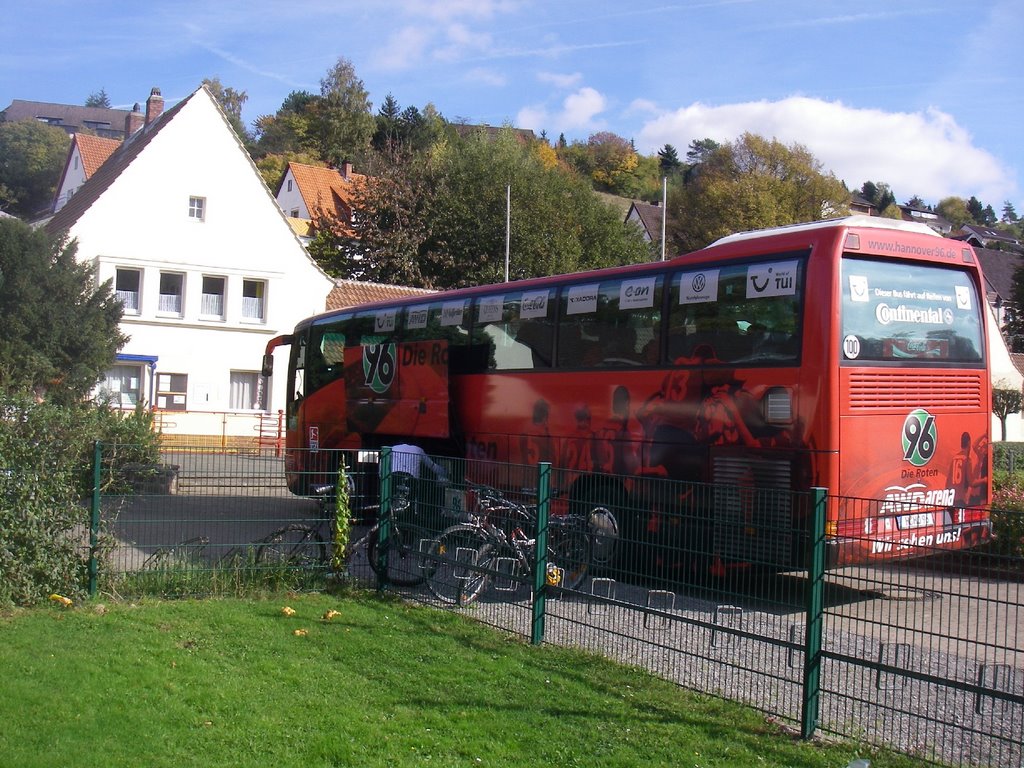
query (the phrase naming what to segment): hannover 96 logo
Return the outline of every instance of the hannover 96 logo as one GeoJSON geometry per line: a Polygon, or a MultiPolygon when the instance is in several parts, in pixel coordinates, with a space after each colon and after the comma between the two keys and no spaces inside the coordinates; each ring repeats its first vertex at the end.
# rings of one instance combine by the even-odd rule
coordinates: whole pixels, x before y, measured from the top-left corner
{"type": "Polygon", "coordinates": [[[916,409],[910,413],[904,422],[903,428],[902,443],[905,460],[918,467],[927,464],[934,454],[937,442],[935,418],[924,409],[916,409]]]}
{"type": "Polygon", "coordinates": [[[363,366],[365,382],[375,393],[382,394],[389,389],[394,379],[396,371],[396,347],[394,343],[376,344],[363,347],[363,366]]]}

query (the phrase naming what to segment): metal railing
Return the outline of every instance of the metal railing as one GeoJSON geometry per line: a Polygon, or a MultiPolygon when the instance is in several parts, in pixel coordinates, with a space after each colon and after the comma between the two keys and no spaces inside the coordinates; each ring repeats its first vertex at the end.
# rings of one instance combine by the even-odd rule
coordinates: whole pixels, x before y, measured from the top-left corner
{"type": "MultiPolygon", "coordinates": [[[[682,686],[749,704],[809,736],[823,732],[884,745],[930,761],[954,765],[1019,766],[1023,758],[1020,735],[1024,730],[1024,558],[1006,540],[1023,530],[1020,512],[993,513],[1002,540],[961,552],[920,536],[884,562],[826,569],[826,519],[841,504],[848,514],[860,501],[831,496],[822,489],[780,496],[778,489],[720,487],[650,478],[581,477],[547,468],[440,459],[451,482],[442,485],[425,476],[416,488],[414,535],[400,539],[409,519],[393,513],[388,451],[317,452],[279,457],[269,449],[248,454],[179,450],[163,455],[167,470],[98,479],[93,514],[96,589],[127,593],[156,586],[166,594],[203,594],[273,581],[294,588],[320,588],[338,574],[428,604],[462,613],[533,642],[575,646],[643,667],[682,686]],[[450,526],[471,521],[481,483],[536,508],[539,531],[525,531],[523,541],[540,541],[549,516],[584,515],[592,524],[587,577],[572,588],[549,575],[545,558],[528,557],[526,569],[509,558],[481,561],[466,547],[441,552],[433,542],[450,526]],[[315,496],[344,463],[349,478],[354,541],[367,542],[367,530],[378,545],[373,569],[366,550],[349,551],[342,571],[332,549],[333,507],[315,496]],[[486,585],[465,605],[439,599],[429,578],[445,561],[460,578],[486,575],[486,585]],[[779,509],[790,510],[792,523],[780,525],[779,509]],[[382,509],[387,524],[368,529],[382,509]]],[[[876,529],[865,524],[859,545],[878,551],[876,529]]],[[[951,520],[970,518],[966,511],[949,510],[951,520]]]]}

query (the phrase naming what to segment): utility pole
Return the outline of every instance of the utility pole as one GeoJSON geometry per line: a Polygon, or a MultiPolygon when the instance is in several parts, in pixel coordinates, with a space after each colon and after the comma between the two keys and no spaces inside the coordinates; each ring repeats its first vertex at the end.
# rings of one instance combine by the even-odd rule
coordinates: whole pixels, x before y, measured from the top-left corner
{"type": "Polygon", "coordinates": [[[667,210],[667,176],[663,176],[663,182],[661,236],[661,261],[666,261],[666,232],[667,210]]]}
{"type": "Polygon", "coordinates": [[[509,183],[506,190],[506,227],[505,250],[505,282],[509,282],[510,250],[510,212],[511,186],[509,183]]]}

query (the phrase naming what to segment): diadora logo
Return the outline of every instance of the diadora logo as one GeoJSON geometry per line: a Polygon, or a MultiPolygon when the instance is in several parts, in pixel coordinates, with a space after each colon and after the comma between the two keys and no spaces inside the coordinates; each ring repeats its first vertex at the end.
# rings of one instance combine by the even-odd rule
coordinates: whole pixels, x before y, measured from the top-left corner
{"type": "Polygon", "coordinates": [[[387,391],[393,383],[396,371],[396,345],[393,343],[370,345],[363,347],[363,366],[365,383],[374,393],[381,394],[387,391]]]}
{"type": "Polygon", "coordinates": [[[923,409],[916,409],[909,414],[903,424],[902,444],[905,460],[917,467],[923,466],[928,463],[933,456],[937,445],[937,432],[935,424],[935,417],[923,409]]]}

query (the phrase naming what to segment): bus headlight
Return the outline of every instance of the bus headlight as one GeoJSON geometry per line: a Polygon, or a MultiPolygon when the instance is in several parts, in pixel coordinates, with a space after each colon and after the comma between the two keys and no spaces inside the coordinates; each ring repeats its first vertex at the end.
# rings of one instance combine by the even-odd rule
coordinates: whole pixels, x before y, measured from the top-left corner
{"type": "Polygon", "coordinates": [[[767,424],[790,424],[793,419],[792,396],[790,390],[782,387],[777,387],[769,390],[766,394],[763,401],[764,407],[764,417],[767,424]]]}

